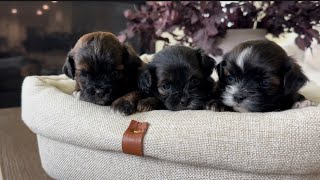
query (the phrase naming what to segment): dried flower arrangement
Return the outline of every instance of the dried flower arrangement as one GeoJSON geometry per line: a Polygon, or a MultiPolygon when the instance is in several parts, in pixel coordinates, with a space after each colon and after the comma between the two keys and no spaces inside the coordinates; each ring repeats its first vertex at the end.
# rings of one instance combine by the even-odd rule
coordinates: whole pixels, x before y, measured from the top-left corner
{"type": "Polygon", "coordinates": [[[141,43],[148,53],[152,53],[154,49],[155,40],[162,40],[168,43],[169,39],[161,37],[162,32],[167,32],[171,34],[176,41],[198,47],[213,55],[220,55],[224,52],[217,47],[217,41],[226,35],[227,29],[248,28],[264,28],[276,37],[285,32],[296,32],[298,35],[295,41],[299,48],[304,49],[310,47],[313,37],[320,44],[320,36],[318,31],[311,27],[320,24],[320,1],[261,1],[257,2],[251,1],[241,1],[238,3],[231,3],[224,6],[218,1],[168,1],[158,2],[154,2],[146,2],[146,4],[139,7],[134,10],[129,9],[124,11],[124,15],[128,21],[126,29],[120,32],[119,39],[125,41],[137,35],[140,37],[141,43]],[[185,33],[182,38],[173,33],[177,28],[185,33]]]}

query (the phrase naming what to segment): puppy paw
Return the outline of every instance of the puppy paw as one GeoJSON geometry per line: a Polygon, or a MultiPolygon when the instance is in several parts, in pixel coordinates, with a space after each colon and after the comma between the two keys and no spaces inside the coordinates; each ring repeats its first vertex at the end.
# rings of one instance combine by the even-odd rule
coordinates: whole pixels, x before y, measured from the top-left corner
{"type": "Polygon", "coordinates": [[[137,104],[140,99],[142,99],[142,98],[140,93],[136,91],[133,91],[121,97],[116,100],[111,104],[111,108],[115,111],[117,111],[124,115],[130,115],[136,112],[137,110],[137,104]]]}
{"type": "Polygon", "coordinates": [[[80,93],[82,92],[78,91],[74,91],[72,94],[73,97],[79,100],[80,98],[80,93]]]}
{"type": "Polygon", "coordinates": [[[136,112],[136,105],[135,103],[124,98],[120,98],[118,99],[111,104],[111,108],[115,111],[119,112],[124,115],[130,115],[136,112]]]}
{"type": "Polygon", "coordinates": [[[222,106],[218,103],[217,102],[216,100],[212,100],[208,102],[205,107],[206,110],[216,111],[217,112],[224,111],[224,107],[222,106]]]}
{"type": "Polygon", "coordinates": [[[155,110],[161,108],[159,106],[160,101],[157,99],[153,97],[150,97],[143,99],[138,102],[137,109],[138,112],[143,112],[155,110]]]}
{"type": "Polygon", "coordinates": [[[294,104],[292,107],[292,109],[299,109],[311,106],[315,106],[315,103],[309,100],[301,100],[303,101],[299,101],[295,103],[294,104]]]}

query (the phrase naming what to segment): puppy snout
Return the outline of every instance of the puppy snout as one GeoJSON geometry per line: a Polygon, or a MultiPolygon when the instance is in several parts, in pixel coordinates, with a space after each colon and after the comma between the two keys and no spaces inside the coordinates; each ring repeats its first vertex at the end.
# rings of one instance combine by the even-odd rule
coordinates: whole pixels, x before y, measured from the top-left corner
{"type": "Polygon", "coordinates": [[[241,102],[247,98],[247,96],[243,94],[237,94],[235,95],[234,96],[234,100],[239,103],[240,102],[241,102]]]}
{"type": "Polygon", "coordinates": [[[104,93],[103,89],[96,89],[95,91],[96,95],[100,97],[100,95],[101,97],[104,93]]]}
{"type": "Polygon", "coordinates": [[[111,93],[112,89],[110,87],[106,87],[106,88],[101,89],[103,88],[97,88],[95,91],[96,95],[100,97],[104,97],[103,96],[111,93]]]}
{"type": "Polygon", "coordinates": [[[180,103],[180,104],[184,106],[188,105],[189,101],[189,99],[187,98],[181,98],[180,103]]]}

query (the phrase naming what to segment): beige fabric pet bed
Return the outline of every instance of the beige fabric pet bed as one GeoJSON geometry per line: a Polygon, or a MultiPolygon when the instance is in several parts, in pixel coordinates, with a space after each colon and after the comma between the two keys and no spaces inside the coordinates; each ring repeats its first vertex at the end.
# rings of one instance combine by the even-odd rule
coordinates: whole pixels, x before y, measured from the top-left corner
{"type": "MultiPolygon", "coordinates": [[[[56,179],[215,179],[320,179],[320,106],[280,112],[264,113],[245,113],[201,111],[186,111],[172,112],[164,110],[135,114],[131,116],[124,116],[112,112],[109,108],[78,100],[71,95],[75,82],[63,75],[58,76],[31,76],[26,78],[23,83],[22,94],[22,118],[25,123],[37,136],[42,166],[49,175],[56,179]],[[144,157],[125,154],[121,152],[121,144],[122,136],[132,119],[140,121],[146,121],[150,124],[144,140],[144,157]]],[[[315,101],[319,102],[319,87],[304,88],[305,95],[315,101]]]]}

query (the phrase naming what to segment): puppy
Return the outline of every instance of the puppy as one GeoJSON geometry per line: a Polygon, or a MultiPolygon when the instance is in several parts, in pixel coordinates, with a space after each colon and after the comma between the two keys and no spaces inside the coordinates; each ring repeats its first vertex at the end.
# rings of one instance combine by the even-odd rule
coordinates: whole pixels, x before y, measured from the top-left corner
{"type": "Polygon", "coordinates": [[[189,110],[204,109],[207,102],[209,100],[213,97],[213,91],[215,83],[213,79],[210,76],[215,66],[215,60],[206,55],[204,55],[202,51],[179,45],[173,45],[175,46],[170,46],[162,50],[154,55],[153,61],[148,64],[145,70],[141,75],[139,79],[139,87],[144,94],[149,97],[138,102],[138,111],[147,111],[157,109],[168,109],[173,111],[184,110],[189,110]]]}
{"type": "MultiPolygon", "coordinates": [[[[69,77],[76,81],[76,91],[78,91],[81,100],[101,105],[109,105],[120,97],[125,95],[127,96],[121,98],[128,99],[135,98],[135,92],[128,95],[125,94],[137,90],[137,80],[139,75],[140,69],[144,64],[131,47],[121,44],[118,40],[116,36],[108,32],[94,32],[86,34],[79,39],[75,45],[70,51],[67,56],[66,61],[63,67],[63,72],[69,77]]],[[[121,109],[119,104],[117,110],[124,111],[126,109],[121,109]]]]}
{"type": "Polygon", "coordinates": [[[226,54],[225,54],[221,63],[217,67],[219,79],[218,86],[220,97],[220,105],[224,106],[235,111],[244,112],[263,112],[284,110],[294,108],[299,108],[303,106],[309,106],[313,104],[297,92],[308,80],[295,60],[288,56],[282,48],[274,42],[265,40],[257,40],[255,41],[248,41],[240,44],[226,54]]]}

